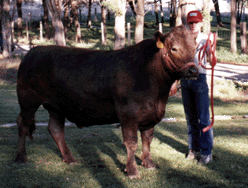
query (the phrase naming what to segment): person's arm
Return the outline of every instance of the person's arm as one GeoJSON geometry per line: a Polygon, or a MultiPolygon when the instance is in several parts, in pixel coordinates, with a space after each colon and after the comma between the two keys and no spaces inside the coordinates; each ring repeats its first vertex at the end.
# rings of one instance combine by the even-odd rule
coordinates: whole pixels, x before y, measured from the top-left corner
{"type": "MultiPolygon", "coordinates": [[[[214,42],[214,35],[212,34],[211,33],[210,38],[211,46],[210,46],[209,46],[207,51],[206,52],[207,60],[210,64],[212,67],[212,60],[213,56],[210,51],[210,49],[214,42]]],[[[215,51],[214,53],[216,53],[215,51]]],[[[214,49],[211,49],[212,50],[214,49]]],[[[215,55],[216,57],[216,54],[215,55]]]]}
{"type": "Polygon", "coordinates": [[[175,95],[178,89],[177,88],[177,87],[179,80],[176,80],[172,85],[170,91],[170,96],[175,95]]]}

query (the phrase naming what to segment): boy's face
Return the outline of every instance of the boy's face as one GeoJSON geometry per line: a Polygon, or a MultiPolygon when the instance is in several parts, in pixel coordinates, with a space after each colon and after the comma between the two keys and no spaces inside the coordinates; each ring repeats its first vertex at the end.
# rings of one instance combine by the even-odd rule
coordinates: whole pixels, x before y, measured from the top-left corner
{"type": "Polygon", "coordinates": [[[188,23],[190,31],[194,34],[198,33],[201,29],[202,25],[202,22],[190,22],[188,23]]]}

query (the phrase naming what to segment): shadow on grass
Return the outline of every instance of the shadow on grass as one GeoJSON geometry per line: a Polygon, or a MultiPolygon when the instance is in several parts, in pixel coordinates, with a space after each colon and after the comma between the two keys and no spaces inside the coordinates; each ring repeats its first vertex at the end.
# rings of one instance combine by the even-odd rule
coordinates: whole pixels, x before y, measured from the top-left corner
{"type": "Polygon", "coordinates": [[[117,153],[125,153],[125,148],[122,143],[121,139],[112,131],[115,130],[114,125],[111,129],[107,128],[107,132],[100,126],[94,126],[93,128],[89,128],[85,134],[85,136],[79,140],[72,141],[71,145],[77,145],[75,149],[84,162],[87,163],[87,167],[90,172],[99,183],[100,183],[101,187],[126,187],[117,179],[118,175],[124,176],[125,164],[120,161],[117,156],[117,153]],[[113,160],[113,166],[116,165],[117,167],[117,171],[114,171],[112,167],[111,169],[112,163],[108,161],[110,156],[110,160],[113,160]],[[115,151],[112,149],[115,148],[115,151]],[[96,131],[97,133],[93,133],[96,131]],[[104,131],[99,131],[102,130],[104,131]]]}
{"type": "Polygon", "coordinates": [[[158,139],[161,142],[165,144],[170,146],[176,150],[181,153],[185,153],[185,156],[188,151],[188,149],[187,145],[183,144],[184,143],[179,142],[173,138],[167,135],[165,135],[161,132],[155,130],[154,133],[154,137],[158,139]]]}
{"type": "MultiPolygon", "coordinates": [[[[242,138],[247,141],[248,127],[240,125],[233,126],[232,121],[219,121],[216,128],[214,128],[214,132],[215,138],[218,138],[218,140],[214,147],[213,152],[214,159],[213,162],[206,165],[198,165],[192,162],[190,169],[187,167],[179,169],[181,165],[182,166],[187,162],[182,162],[182,164],[178,164],[178,167],[173,167],[164,158],[159,158],[162,162],[159,163],[166,166],[159,166],[163,168],[161,169],[168,168],[165,172],[159,173],[160,179],[161,181],[165,179],[171,183],[184,186],[185,187],[190,187],[191,184],[194,187],[237,187],[247,187],[248,185],[247,177],[248,173],[248,167],[247,146],[243,151],[237,152],[237,150],[232,151],[231,147],[235,147],[235,140],[238,141],[242,138]],[[221,147],[222,140],[226,140],[222,142],[227,142],[227,147],[221,147]],[[212,174],[216,174],[216,178],[215,176],[208,173],[212,171],[212,174]],[[202,172],[202,168],[209,172],[202,172]],[[228,144],[230,144],[230,150],[228,148],[228,144]],[[224,122],[225,126],[220,125],[224,122]]],[[[178,123],[174,122],[168,125],[165,123],[159,123],[161,128],[156,130],[155,137],[165,144],[170,146],[177,151],[182,153],[185,148],[187,151],[187,146],[176,140],[185,138],[184,139],[185,142],[187,142],[187,134],[186,125],[182,126],[183,122],[178,123]],[[178,139],[175,139],[167,135],[178,135],[178,139]],[[167,130],[166,134],[163,130],[167,130]]],[[[243,124],[247,123],[244,119],[243,124]]]]}
{"type": "Polygon", "coordinates": [[[8,84],[12,85],[16,84],[17,78],[17,71],[19,71],[15,68],[1,68],[0,73],[0,78],[3,82],[4,84],[8,84]]]}
{"type": "Polygon", "coordinates": [[[0,135],[0,141],[2,156],[0,162],[0,168],[1,172],[0,179],[0,183],[1,187],[77,187],[84,186],[89,187],[89,185],[96,187],[125,187],[118,178],[118,174],[111,167],[111,163],[109,163],[109,157],[120,170],[119,175],[124,176],[124,172],[125,166],[122,162],[118,160],[116,152],[112,148],[112,144],[118,152],[124,152],[124,147],[119,137],[108,128],[107,130],[107,134],[101,135],[99,133],[99,129],[89,129],[85,131],[76,131],[77,128],[70,127],[70,129],[66,135],[66,141],[74,156],[78,159],[80,159],[78,164],[72,165],[68,165],[62,161],[60,152],[45,127],[38,127],[34,135],[34,142],[27,140],[26,146],[27,150],[27,156],[29,160],[26,164],[15,163],[17,139],[17,127],[13,127],[8,129],[2,129],[0,135]],[[99,154],[107,156],[106,159],[99,154]],[[15,131],[15,136],[9,136],[14,133],[15,131]],[[6,160],[6,154],[7,156],[8,160],[6,160]],[[96,130],[97,134],[93,131],[96,130]],[[91,183],[86,181],[92,181],[91,183]],[[77,185],[74,185],[76,181],[77,185]]]}

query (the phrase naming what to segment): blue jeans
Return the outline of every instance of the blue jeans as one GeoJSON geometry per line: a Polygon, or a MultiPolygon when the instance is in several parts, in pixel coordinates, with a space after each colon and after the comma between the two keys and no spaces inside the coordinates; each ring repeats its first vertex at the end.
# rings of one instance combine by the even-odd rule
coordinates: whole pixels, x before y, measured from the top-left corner
{"type": "Polygon", "coordinates": [[[188,142],[190,150],[201,151],[201,154],[208,155],[212,154],[213,142],[213,131],[212,127],[208,132],[203,133],[202,129],[206,127],[211,124],[210,118],[209,107],[209,98],[208,91],[209,91],[207,83],[207,79],[205,74],[200,74],[197,80],[189,80],[183,79],[181,80],[182,90],[182,96],[184,109],[187,122],[188,130],[188,142]]]}

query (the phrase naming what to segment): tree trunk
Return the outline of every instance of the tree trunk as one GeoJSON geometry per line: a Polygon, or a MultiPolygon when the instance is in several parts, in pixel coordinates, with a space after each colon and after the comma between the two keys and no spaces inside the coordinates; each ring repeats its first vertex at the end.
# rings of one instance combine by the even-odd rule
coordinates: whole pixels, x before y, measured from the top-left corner
{"type": "Polygon", "coordinates": [[[162,4],[162,0],[160,0],[160,5],[161,15],[160,13],[161,17],[161,22],[163,25],[164,21],[163,8],[162,4]]]}
{"type": "Polygon", "coordinates": [[[46,0],[49,12],[49,14],[51,18],[53,27],[54,27],[55,31],[55,41],[57,45],[65,46],[66,44],[65,40],[64,27],[62,21],[61,15],[62,9],[62,0],[46,0]]]}
{"type": "Polygon", "coordinates": [[[16,1],[17,7],[18,18],[17,21],[17,29],[18,27],[17,32],[18,30],[18,35],[19,37],[22,36],[22,20],[23,22],[22,15],[22,6],[23,0],[18,0],[16,1]]]}
{"type": "Polygon", "coordinates": [[[182,24],[185,25],[186,25],[187,17],[188,12],[189,12],[196,9],[195,6],[195,1],[193,0],[180,0],[179,7],[181,10],[181,16],[182,24]]]}
{"type": "Polygon", "coordinates": [[[238,4],[236,4],[237,12],[237,24],[240,24],[242,15],[243,13],[244,4],[247,2],[243,0],[239,0],[235,2],[238,4]]]}
{"type": "Polygon", "coordinates": [[[236,19],[236,0],[231,0],[231,34],[230,38],[231,42],[231,52],[233,53],[237,53],[237,43],[236,24],[237,26],[236,19]]]}
{"type": "Polygon", "coordinates": [[[237,24],[240,24],[241,18],[240,4],[240,0],[237,0],[236,3],[237,19],[237,24]]]}
{"type": "Polygon", "coordinates": [[[115,30],[114,28],[115,33],[114,46],[114,50],[120,49],[124,47],[125,43],[125,23],[126,5],[126,0],[120,0],[116,2],[118,2],[118,6],[120,10],[120,12],[116,12],[115,23],[115,30]]]}
{"type": "Polygon", "coordinates": [[[10,14],[10,0],[3,0],[1,3],[2,10],[1,14],[2,20],[2,30],[3,48],[3,56],[4,58],[8,58],[10,57],[11,49],[11,31],[10,14]]]}
{"type": "MultiPolygon", "coordinates": [[[[107,11],[105,6],[101,6],[101,12],[103,27],[102,31],[103,33],[103,37],[102,44],[105,45],[107,44],[106,36],[107,36],[106,21],[106,19],[107,11]]],[[[106,0],[101,0],[101,2],[104,1],[106,0]]]]}
{"type": "Polygon", "coordinates": [[[81,30],[79,21],[78,6],[78,2],[75,0],[74,0],[71,5],[72,6],[72,10],[74,19],[74,22],[76,30],[76,34],[75,39],[76,39],[76,43],[80,43],[81,41],[81,30]]]}
{"type": "Polygon", "coordinates": [[[179,6],[177,11],[176,18],[175,26],[179,26],[182,25],[182,20],[181,18],[182,16],[181,17],[182,13],[181,7],[179,2],[179,6]]]}
{"type": "Polygon", "coordinates": [[[217,19],[217,24],[222,27],[224,27],[223,23],[221,21],[221,17],[220,13],[218,0],[212,0],[214,4],[215,8],[216,15],[217,19]]]}
{"type": "Polygon", "coordinates": [[[64,8],[64,25],[65,37],[67,40],[67,35],[69,24],[69,5],[65,5],[64,8]]]}
{"type": "Polygon", "coordinates": [[[241,53],[246,54],[247,54],[247,41],[246,22],[241,22],[240,27],[240,32],[241,46],[241,53]]]}
{"type": "Polygon", "coordinates": [[[42,0],[43,4],[44,15],[43,20],[44,24],[43,22],[44,25],[45,37],[49,39],[50,37],[51,39],[51,36],[49,32],[49,26],[48,13],[49,15],[48,10],[46,0],[42,0]]]}
{"type": "Polygon", "coordinates": [[[170,27],[173,27],[171,28],[175,27],[176,23],[176,0],[171,0],[170,16],[170,27]]]}
{"type": "Polygon", "coordinates": [[[135,42],[137,43],[143,40],[144,26],[144,0],[137,0],[137,4],[136,13],[137,11],[136,19],[135,36],[135,42]]]}
{"type": "Polygon", "coordinates": [[[203,32],[206,34],[210,33],[211,29],[210,18],[210,1],[208,0],[204,0],[203,3],[203,14],[204,18],[203,23],[203,32]]]}
{"type": "Polygon", "coordinates": [[[157,0],[154,0],[155,13],[156,21],[156,25],[158,28],[159,22],[158,9],[157,0]]]}
{"type": "Polygon", "coordinates": [[[71,4],[71,0],[67,0],[64,4],[64,27],[65,35],[65,39],[67,39],[67,37],[68,29],[70,25],[69,20],[70,8],[71,4]]]}
{"type": "Polygon", "coordinates": [[[136,16],[136,12],[135,1],[133,0],[129,0],[128,2],[130,7],[133,12],[134,16],[136,16]]]}
{"type": "Polygon", "coordinates": [[[91,27],[91,12],[92,0],[89,0],[89,4],[88,13],[87,26],[90,27],[91,27]]]}

